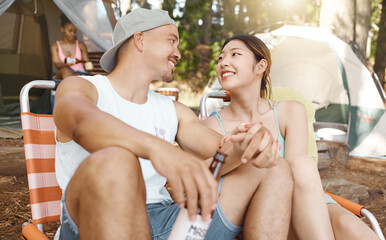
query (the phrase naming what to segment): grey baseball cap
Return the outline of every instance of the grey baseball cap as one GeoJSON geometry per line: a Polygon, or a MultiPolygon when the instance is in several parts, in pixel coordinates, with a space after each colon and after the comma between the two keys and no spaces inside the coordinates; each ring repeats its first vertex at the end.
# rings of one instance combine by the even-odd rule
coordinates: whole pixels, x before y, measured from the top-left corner
{"type": "Polygon", "coordinates": [[[176,25],[176,23],[169,16],[167,11],[156,9],[151,10],[142,8],[137,8],[128,14],[121,17],[116,24],[113,34],[113,46],[108,50],[104,53],[100,60],[100,64],[103,69],[107,72],[112,72],[116,65],[117,52],[124,42],[137,32],[141,32],[165,25],[171,24],[176,25]]]}

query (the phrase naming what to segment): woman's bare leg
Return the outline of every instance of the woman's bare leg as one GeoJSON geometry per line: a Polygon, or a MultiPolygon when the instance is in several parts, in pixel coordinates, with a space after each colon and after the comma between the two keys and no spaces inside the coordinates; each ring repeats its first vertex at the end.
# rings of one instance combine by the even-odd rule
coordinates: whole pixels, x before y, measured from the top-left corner
{"type": "Polygon", "coordinates": [[[328,212],[321,181],[317,166],[314,162],[313,159],[307,156],[301,156],[292,159],[288,159],[294,178],[294,189],[292,209],[292,222],[291,224],[298,239],[315,239],[313,240],[322,239],[334,239],[334,236],[328,212]]]}
{"type": "Polygon", "coordinates": [[[378,236],[375,233],[370,227],[365,224],[362,220],[352,213],[344,208],[336,204],[328,204],[328,208],[332,225],[334,232],[335,238],[338,240],[360,240],[364,239],[369,240],[379,240],[378,236]]]}

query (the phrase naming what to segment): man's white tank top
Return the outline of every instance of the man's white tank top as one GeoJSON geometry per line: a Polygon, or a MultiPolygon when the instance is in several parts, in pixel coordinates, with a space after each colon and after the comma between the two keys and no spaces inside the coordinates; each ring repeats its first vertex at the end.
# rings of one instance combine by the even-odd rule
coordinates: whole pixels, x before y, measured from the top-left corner
{"type": "MultiPolygon", "coordinates": [[[[124,99],[115,91],[107,77],[99,75],[96,76],[83,76],[83,78],[89,81],[96,87],[98,94],[97,107],[101,110],[110,114],[137,129],[156,136],[172,144],[174,143],[178,125],[177,115],[172,100],[168,97],[149,90],[146,104],[136,104],[124,99]]],[[[57,142],[56,149],[56,159],[55,164],[57,180],[59,185],[64,192],[71,178],[80,164],[89,154],[85,149],[73,141],[65,143],[57,142]]],[[[171,201],[171,197],[165,188],[166,178],[157,173],[150,161],[139,158],[146,187],[146,203],[155,203],[167,201],[171,201]]]]}

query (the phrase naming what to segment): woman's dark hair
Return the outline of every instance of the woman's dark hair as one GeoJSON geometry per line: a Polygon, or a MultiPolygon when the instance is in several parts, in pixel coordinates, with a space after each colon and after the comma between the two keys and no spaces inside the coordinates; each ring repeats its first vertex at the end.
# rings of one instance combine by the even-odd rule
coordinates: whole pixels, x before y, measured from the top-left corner
{"type": "Polygon", "coordinates": [[[64,27],[67,23],[71,23],[71,22],[64,14],[62,15],[61,16],[61,27],[64,27]]]}
{"type": "Polygon", "coordinates": [[[260,96],[264,98],[271,98],[272,94],[271,79],[269,75],[270,71],[271,63],[271,58],[270,51],[262,40],[254,36],[250,35],[236,35],[225,40],[224,45],[223,43],[222,50],[230,41],[235,40],[239,40],[243,42],[247,47],[254,55],[257,62],[258,62],[264,58],[267,62],[267,66],[262,78],[262,80],[260,92],[260,96]]]}

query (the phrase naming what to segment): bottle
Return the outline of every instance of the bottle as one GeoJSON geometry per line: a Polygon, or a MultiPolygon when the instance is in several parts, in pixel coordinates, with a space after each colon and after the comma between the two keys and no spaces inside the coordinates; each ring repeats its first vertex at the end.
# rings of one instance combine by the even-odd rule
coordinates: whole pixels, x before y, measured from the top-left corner
{"type": "MultiPolygon", "coordinates": [[[[196,220],[192,222],[189,219],[188,212],[186,208],[182,208],[179,213],[168,240],[204,240],[206,233],[209,228],[211,220],[207,221],[203,221],[200,214],[197,214],[196,220]]],[[[213,160],[209,168],[215,178],[218,179],[220,170],[224,162],[227,155],[217,150],[214,156],[213,155],[213,160]]]]}
{"type": "Polygon", "coordinates": [[[64,62],[66,63],[64,64],[68,64],[73,65],[77,63],[76,58],[66,57],[64,62]]]}
{"type": "Polygon", "coordinates": [[[87,62],[84,60],[80,60],[76,58],[66,57],[64,62],[67,64],[71,64],[71,65],[79,63],[90,63],[92,62],[87,62]]]}

